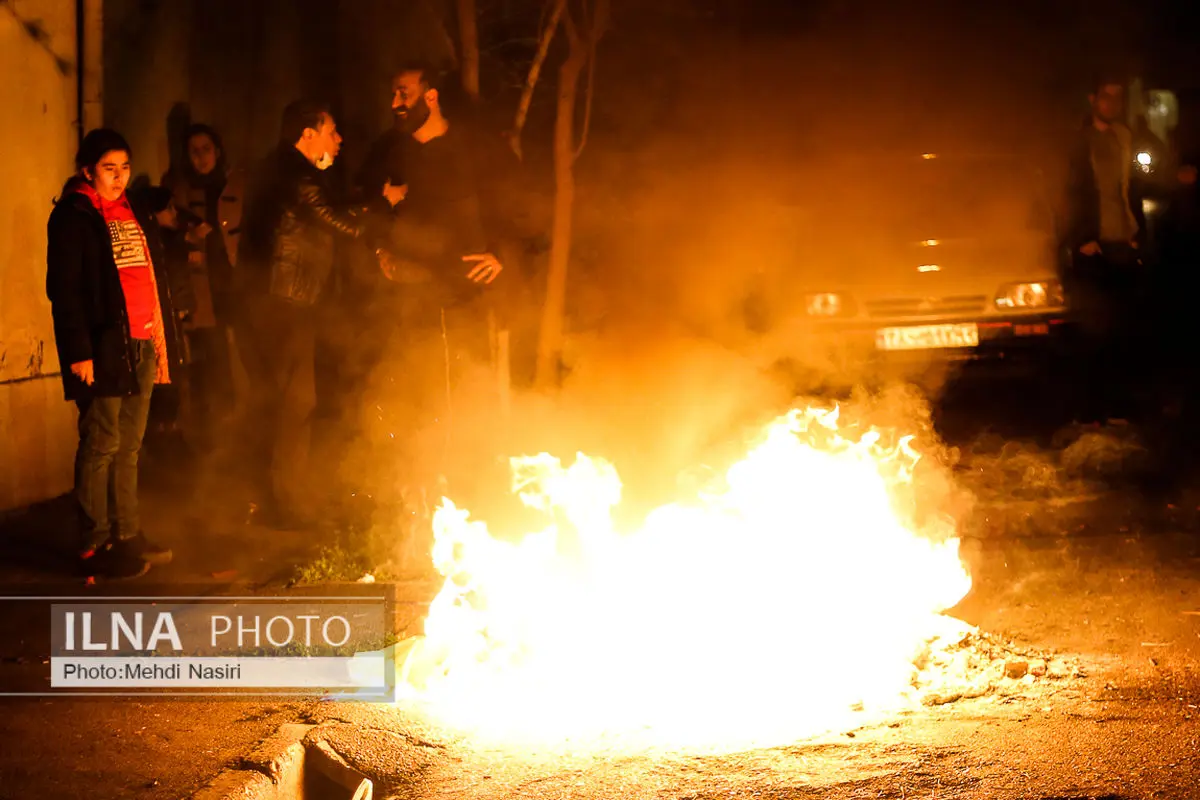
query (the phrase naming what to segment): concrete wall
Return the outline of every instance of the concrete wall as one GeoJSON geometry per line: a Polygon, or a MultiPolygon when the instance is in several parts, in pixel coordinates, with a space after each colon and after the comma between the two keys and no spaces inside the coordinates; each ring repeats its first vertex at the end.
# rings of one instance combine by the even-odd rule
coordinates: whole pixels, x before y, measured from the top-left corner
{"type": "Polygon", "coordinates": [[[75,4],[61,0],[16,0],[0,9],[0,76],[0,103],[7,120],[0,138],[6,154],[6,190],[0,194],[0,511],[55,496],[70,488],[76,435],[74,407],[63,400],[48,300],[45,295],[45,225],[53,200],[71,169],[76,143],[76,37],[75,4]],[[25,25],[36,21],[44,33],[33,36],[25,25]]]}

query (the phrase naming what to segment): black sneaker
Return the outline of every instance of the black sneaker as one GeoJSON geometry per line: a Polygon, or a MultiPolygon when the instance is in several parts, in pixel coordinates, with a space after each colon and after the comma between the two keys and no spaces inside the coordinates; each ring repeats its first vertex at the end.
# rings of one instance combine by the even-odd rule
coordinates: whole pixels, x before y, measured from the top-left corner
{"type": "Polygon", "coordinates": [[[156,545],[146,538],[144,534],[140,532],[129,539],[121,540],[120,544],[128,550],[131,554],[152,565],[164,565],[170,563],[173,558],[173,550],[156,545]]]}
{"type": "Polygon", "coordinates": [[[120,580],[136,578],[146,574],[150,568],[150,564],[139,557],[121,542],[112,539],[98,547],[85,550],[80,556],[80,565],[86,577],[90,579],[113,580],[120,580]]]}

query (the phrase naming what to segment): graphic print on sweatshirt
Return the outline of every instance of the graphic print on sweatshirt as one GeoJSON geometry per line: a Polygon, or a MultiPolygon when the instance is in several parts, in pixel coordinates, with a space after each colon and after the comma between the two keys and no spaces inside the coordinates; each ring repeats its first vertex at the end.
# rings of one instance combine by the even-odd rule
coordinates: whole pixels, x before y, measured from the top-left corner
{"type": "Polygon", "coordinates": [[[108,220],[107,224],[112,245],[114,258],[118,269],[148,267],[148,262],[145,239],[139,225],[136,220],[108,220]]]}
{"type": "Polygon", "coordinates": [[[117,266],[124,295],[133,339],[150,339],[152,334],[156,298],[150,259],[144,234],[131,210],[124,206],[117,209],[121,216],[106,219],[114,260],[117,266]]]}

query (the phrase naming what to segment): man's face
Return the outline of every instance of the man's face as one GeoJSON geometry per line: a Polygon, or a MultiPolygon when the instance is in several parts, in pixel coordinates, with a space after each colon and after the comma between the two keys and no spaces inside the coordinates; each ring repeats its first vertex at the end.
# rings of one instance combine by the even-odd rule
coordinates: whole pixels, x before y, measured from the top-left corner
{"type": "Polygon", "coordinates": [[[342,139],[336,128],[336,123],[330,115],[326,114],[321,116],[321,121],[316,129],[310,129],[312,133],[311,143],[312,149],[319,159],[324,158],[327,154],[330,164],[339,152],[342,139]]]}
{"type": "Polygon", "coordinates": [[[114,150],[104,154],[94,168],[84,170],[84,174],[100,197],[108,201],[116,201],[122,196],[129,181],[131,173],[130,156],[125,150],[114,150]]]}
{"type": "Polygon", "coordinates": [[[1097,92],[1091,96],[1091,103],[1094,115],[1100,120],[1106,123],[1112,123],[1120,120],[1124,107],[1124,90],[1122,86],[1116,83],[1103,85],[1097,92]]]}
{"type": "Polygon", "coordinates": [[[429,87],[425,84],[421,72],[409,71],[400,73],[393,79],[392,90],[392,107],[397,127],[410,132],[415,131],[428,119],[430,111],[425,96],[429,87]]]}
{"type": "Polygon", "coordinates": [[[211,137],[203,133],[197,133],[188,142],[188,154],[191,165],[198,175],[208,175],[216,168],[219,152],[211,137]]]}

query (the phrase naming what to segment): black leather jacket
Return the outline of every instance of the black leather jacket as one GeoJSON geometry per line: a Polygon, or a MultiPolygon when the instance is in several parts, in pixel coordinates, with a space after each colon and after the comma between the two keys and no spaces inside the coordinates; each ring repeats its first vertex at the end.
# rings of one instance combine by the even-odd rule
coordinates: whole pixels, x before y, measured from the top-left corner
{"type": "Polygon", "coordinates": [[[328,284],[334,264],[335,242],[339,236],[354,239],[364,237],[364,222],[352,214],[334,207],[323,184],[321,172],[293,147],[285,147],[280,154],[278,168],[268,202],[272,224],[269,233],[267,289],[269,294],[298,306],[313,306],[328,284]]]}

